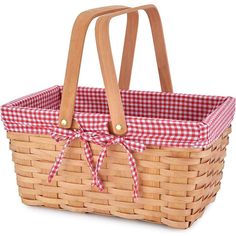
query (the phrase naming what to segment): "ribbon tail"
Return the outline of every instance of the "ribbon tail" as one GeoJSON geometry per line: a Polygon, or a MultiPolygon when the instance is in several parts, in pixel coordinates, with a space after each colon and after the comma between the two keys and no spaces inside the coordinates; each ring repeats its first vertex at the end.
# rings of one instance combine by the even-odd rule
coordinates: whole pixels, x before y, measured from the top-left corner
{"type": "Polygon", "coordinates": [[[102,181],[99,176],[99,172],[103,163],[105,157],[107,152],[107,146],[105,146],[100,153],[98,159],[95,170],[94,175],[93,181],[93,185],[96,185],[100,191],[103,191],[104,189],[104,185],[102,181]]]}
{"type": "MultiPolygon", "coordinates": [[[[92,185],[95,185],[95,167],[93,158],[93,154],[89,143],[90,142],[84,141],[84,150],[85,156],[91,172],[93,180],[92,185]]],[[[101,184],[101,181],[98,175],[97,177],[98,180],[101,184]]]]}
{"type": "Polygon", "coordinates": [[[103,185],[103,184],[99,176],[97,175],[95,178],[95,167],[93,158],[93,154],[89,143],[90,142],[84,141],[85,146],[84,147],[84,151],[90,170],[91,171],[93,180],[92,185],[96,185],[94,184],[97,183],[96,186],[100,189],[102,190],[104,188],[103,185]]]}
{"type": "Polygon", "coordinates": [[[91,171],[91,173],[93,173],[95,168],[94,165],[93,156],[91,148],[89,142],[85,141],[84,142],[84,153],[88,164],[91,171]]]}
{"type": "Polygon", "coordinates": [[[64,155],[65,151],[75,137],[73,135],[73,137],[67,140],[58,156],[51,169],[48,176],[48,182],[50,183],[58,171],[59,168],[62,162],[64,155]]]}

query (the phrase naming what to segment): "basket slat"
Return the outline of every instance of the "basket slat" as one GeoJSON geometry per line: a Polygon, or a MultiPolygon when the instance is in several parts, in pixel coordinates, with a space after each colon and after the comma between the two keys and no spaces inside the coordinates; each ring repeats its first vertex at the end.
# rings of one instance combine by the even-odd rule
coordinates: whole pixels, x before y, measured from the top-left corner
{"type": "MultiPolygon", "coordinates": [[[[206,149],[183,149],[156,147],[149,147],[142,153],[135,153],[139,173],[141,197],[135,201],[132,197],[133,182],[127,162],[127,154],[117,145],[111,146],[101,170],[101,176],[104,181],[105,187],[104,192],[100,192],[95,188],[91,186],[91,176],[83,152],[83,144],[77,139],[67,151],[61,168],[51,183],[47,183],[48,173],[63,143],[58,144],[48,136],[41,137],[37,135],[8,132],[7,136],[10,140],[10,146],[13,152],[13,159],[17,176],[17,181],[22,202],[28,205],[33,205],[64,209],[76,212],[90,212],[116,216],[129,219],[135,219],[155,222],[177,228],[187,228],[197,219],[201,216],[206,206],[213,201],[220,187],[220,181],[222,177],[222,171],[224,164],[225,148],[228,143],[228,135],[231,131],[229,127],[216,142],[206,149]]],[[[91,145],[96,160],[99,151],[99,146],[91,145]]]]}

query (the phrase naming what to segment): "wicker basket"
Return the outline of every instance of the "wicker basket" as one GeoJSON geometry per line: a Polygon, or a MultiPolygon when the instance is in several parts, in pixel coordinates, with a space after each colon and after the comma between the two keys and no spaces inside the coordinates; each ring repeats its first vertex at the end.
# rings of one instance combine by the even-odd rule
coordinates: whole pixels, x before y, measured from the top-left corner
{"type": "MultiPolygon", "coordinates": [[[[123,218],[144,220],[159,223],[178,228],[187,228],[202,215],[206,206],[213,201],[220,187],[226,147],[228,143],[228,135],[231,129],[226,129],[220,138],[207,148],[203,149],[192,149],[148,147],[142,154],[135,153],[139,172],[142,197],[135,201],[132,197],[132,179],[127,162],[127,153],[117,145],[109,148],[106,159],[100,172],[106,186],[104,192],[100,192],[91,186],[91,176],[83,152],[83,143],[76,141],[68,150],[58,174],[51,183],[48,183],[48,172],[58,152],[62,148],[62,144],[56,143],[50,136],[13,133],[9,132],[7,137],[11,140],[10,147],[13,152],[13,158],[17,175],[17,181],[21,198],[24,203],[28,205],[52,207],[77,212],[87,212],[118,216],[123,218]]],[[[92,145],[92,149],[95,157],[100,153],[100,146],[92,145]]]]}
{"type": "Polygon", "coordinates": [[[86,212],[117,216],[122,218],[143,220],[163,224],[177,228],[187,228],[202,215],[207,205],[213,201],[219,189],[228,138],[235,107],[235,99],[228,97],[217,97],[193,95],[173,94],[160,19],[156,8],[152,5],[129,9],[122,7],[110,7],[91,10],[80,15],[77,19],[73,29],[65,82],[63,89],[58,86],[33,94],[4,105],[1,109],[2,117],[10,142],[20,195],[23,202],[28,205],[58,208],[76,212],[86,212]],[[128,91],[137,30],[137,12],[140,8],[145,10],[149,17],[151,25],[163,93],[128,91]],[[106,91],[99,89],[80,88],[76,90],[84,40],[87,28],[91,20],[98,15],[103,15],[97,20],[96,35],[98,50],[106,91]],[[122,90],[120,94],[116,81],[108,33],[108,25],[111,18],[121,14],[128,14],[126,35],[119,86],[122,90]],[[104,185],[103,191],[90,184],[97,170],[104,185]],[[94,169],[88,157],[91,152],[95,164],[101,161],[101,165],[94,169]],[[132,197],[134,187],[139,188],[139,196],[132,197]],[[141,150],[128,146],[129,142],[138,146],[141,150]],[[52,176],[51,182],[47,181],[50,168],[52,176]],[[61,159],[54,159],[60,154],[64,159],[60,167],[61,159]],[[101,149],[106,157],[102,164],[101,149]],[[106,137],[113,140],[105,146],[106,137]],[[170,101],[179,109],[170,108],[170,101]],[[97,134],[100,141],[93,140],[97,134]],[[84,133],[75,133],[82,128],[84,133]],[[136,179],[136,171],[138,171],[138,183],[136,179]],[[131,106],[137,103],[141,106],[131,106]],[[158,113],[155,107],[159,107],[158,113]],[[106,102],[107,94],[108,106],[106,102]]]}

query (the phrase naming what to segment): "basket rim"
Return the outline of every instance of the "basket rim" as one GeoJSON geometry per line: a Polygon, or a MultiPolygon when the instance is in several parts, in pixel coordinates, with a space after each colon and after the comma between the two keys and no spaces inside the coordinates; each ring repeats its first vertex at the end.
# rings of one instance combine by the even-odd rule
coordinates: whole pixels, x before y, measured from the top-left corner
{"type": "MultiPolygon", "coordinates": [[[[235,99],[231,97],[199,95],[176,93],[146,91],[130,90],[122,90],[121,92],[125,94],[142,95],[142,94],[175,97],[179,96],[189,98],[218,99],[222,101],[220,105],[215,108],[212,112],[201,121],[193,121],[151,117],[132,116],[128,115],[126,117],[127,123],[129,127],[138,124],[139,130],[135,132],[135,130],[128,131],[128,136],[133,136],[134,140],[146,141],[147,144],[156,145],[164,144],[168,146],[185,147],[206,147],[220,136],[224,129],[230,126],[235,110],[235,99]],[[173,127],[177,129],[177,132],[171,135],[162,134],[161,125],[167,126],[169,128],[173,127]],[[140,130],[149,128],[152,132],[147,134],[145,138],[142,138],[143,134],[140,130]],[[177,141],[173,142],[173,135],[177,141]],[[190,139],[186,137],[190,134],[190,139]],[[183,132],[179,131],[181,128],[183,132]],[[185,135],[185,137],[180,137],[185,135]]],[[[63,86],[56,85],[47,89],[16,99],[2,106],[1,107],[1,117],[6,130],[13,131],[26,132],[27,125],[35,130],[35,127],[41,125],[46,129],[57,126],[59,110],[55,109],[35,108],[18,105],[23,102],[28,102],[33,98],[40,96],[47,96],[47,94],[53,92],[61,94],[63,86]],[[38,122],[25,122],[14,120],[9,114],[14,113],[20,116],[24,116],[24,113],[35,114],[36,118],[38,122]],[[47,116],[53,119],[42,120],[36,116],[47,116]],[[22,125],[21,129],[16,127],[22,125]]],[[[108,122],[111,120],[109,114],[79,112],[75,112],[74,117],[77,122],[85,126],[86,120],[90,118],[93,123],[100,121],[99,125],[94,127],[93,132],[96,129],[102,132],[109,132],[108,127],[108,122]]],[[[103,88],[79,87],[78,91],[89,91],[104,92],[103,88]]],[[[42,134],[47,133],[45,130],[32,132],[42,134]]]]}

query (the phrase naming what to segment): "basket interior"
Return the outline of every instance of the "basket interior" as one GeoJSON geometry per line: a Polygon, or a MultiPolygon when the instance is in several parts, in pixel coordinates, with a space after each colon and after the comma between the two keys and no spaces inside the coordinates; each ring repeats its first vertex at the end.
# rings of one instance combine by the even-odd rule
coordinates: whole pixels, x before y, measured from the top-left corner
{"type": "MultiPolygon", "coordinates": [[[[170,93],[147,92],[130,90],[128,91],[121,91],[121,95],[125,113],[128,116],[165,119],[181,120],[186,121],[201,121],[207,117],[211,113],[227,99],[225,97],[197,95],[193,95],[170,93]]],[[[109,111],[106,97],[104,89],[96,88],[78,87],[75,108],[75,112],[109,114],[109,111]]],[[[12,102],[7,105],[22,107],[56,110],[60,109],[61,96],[63,87],[58,86],[54,87],[12,102]]]]}

